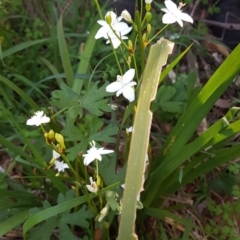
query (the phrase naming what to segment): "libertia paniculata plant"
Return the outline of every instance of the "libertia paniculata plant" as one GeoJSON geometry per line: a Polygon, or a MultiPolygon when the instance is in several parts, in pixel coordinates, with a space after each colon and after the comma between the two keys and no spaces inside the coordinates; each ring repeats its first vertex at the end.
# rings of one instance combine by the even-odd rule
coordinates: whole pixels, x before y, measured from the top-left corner
{"type": "MultiPolygon", "coordinates": [[[[152,1],[142,1],[141,8],[135,12],[135,18],[125,9],[119,17],[112,11],[102,12],[99,2],[95,0],[100,17],[89,36],[90,41],[101,41],[111,47],[111,60],[118,70],[118,74],[109,82],[103,79],[94,82],[92,78],[85,80],[74,77],[73,71],[67,50],[60,18],[58,25],[58,40],[66,79],[66,83],[60,83],[60,89],[52,92],[50,112],[44,111],[34,104],[33,116],[26,120],[30,132],[32,128],[38,127],[47,148],[52,154],[52,159],[46,159],[39,154],[24,133],[19,129],[31,153],[31,157],[22,163],[27,165],[28,161],[32,161],[36,176],[45,176],[41,184],[46,189],[47,199],[43,201],[43,206],[32,207],[24,210],[25,215],[18,224],[23,223],[24,239],[33,239],[38,235],[42,239],[50,239],[55,229],[58,229],[58,239],[87,239],[109,239],[116,238],[125,240],[141,237],[145,234],[141,230],[143,223],[135,222],[136,216],[136,209],[139,209],[139,219],[143,219],[147,216],[154,216],[152,209],[157,206],[157,202],[160,195],[172,192],[184,182],[184,173],[188,174],[191,170],[181,171],[181,175],[175,172],[182,168],[182,163],[209,144],[210,140],[222,129],[222,121],[212,127],[210,135],[206,133],[207,142],[196,139],[204,145],[193,142],[192,148],[186,145],[192,133],[199,123],[199,120],[195,121],[185,139],[182,141],[183,145],[173,153],[174,145],[178,143],[174,134],[180,130],[173,132],[173,136],[169,137],[160,153],[162,160],[157,156],[154,162],[148,158],[154,158],[149,141],[152,114],[150,110],[150,103],[154,100],[159,84],[167,74],[185,54],[187,50],[183,53],[160,74],[163,67],[166,63],[168,56],[173,50],[174,44],[166,39],[160,39],[160,34],[167,28],[168,24],[178,23],[180,27],[184,27],[184,22],[193,23],[193,18],[182,11],[184,4],[177,5],[170,0],[166,0],[164,4],[162,21],[165,26],[156,32],[152,32],[151,20],[152,16],[151,11],[152,1]],[[165,163],[165,156],[169,156],[168,163],[172,161],[183,147],[187,147],[186,156],[179,155],[180,162],[175,166],[169,168],[165,163]],[[158,173],[162,176],[166,173],[159,183],[156,182],[158,173]],[[121,118],[118,113],[118,108],[124,111],[121,118]],[[172,174],[177,175],[176,180],[171,180],[172,174]],[[58,203],[52,207],[53,199],[58,203]],[[114,229],[114,234],[110,233],[110,229],[114,229]],[[122,136],[125,131],[124,142],[122,136]],[[159,169],[162,165],[163,170],[159,169]]],[[[100,66],[104,65],[104,58],[94,70],[100,66]]],[[[231,121],[232,116],[230,113],[227,119],[231,121]]],[[[207,108],[201,113],[206,115],[207,108]]],[[[80,60],[79,69],[83,68],[80,60]]],[[[10,113],[4,107],[6,114],[10,113]]],[[[236,73],[235,69],[230,77],[236,73]]],[[[212,106],[209,101],[207,107],[212,106]]]]}

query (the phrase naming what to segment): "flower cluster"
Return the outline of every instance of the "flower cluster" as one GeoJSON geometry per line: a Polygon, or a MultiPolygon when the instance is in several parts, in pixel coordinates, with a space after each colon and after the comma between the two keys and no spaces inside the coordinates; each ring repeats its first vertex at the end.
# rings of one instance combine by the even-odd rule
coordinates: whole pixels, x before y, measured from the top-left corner
{"type": "Polygon", "coordinates": [[[26,125],[35,126],[33,125],[37,126],[41,125],[41,124],[50,122],[50,118],[45,115],[43,111],[38,111],[36,112],[35,112],[33,116],[29,119],[27,120],[26,125]]]}
{"type": "Polygon", "coordinates": [[[92,161],[96,160],[96,159],[100,161],[102,160],[102,156],[100,155],[105,154],[113,153],[115,151],[111,150],[106,150],[103,148],[96,148],[96,144],[95,141],[93,141],[90,143],[91,147],[87,152],[88,153],[83,155],[84,159],[84,165],[89,165],[92,161]]]}
{"type": "Polygon", "coordinates": [[[162,18],[162,22],[165,24],[172,24],[176,22],[178,22],[181,27],[183,27],[183,21],[187,21],[188,22],[193,23],[193,20],[191,16],[181,11],[181,7],[184,5],[180,3],[179,7],[173,2],[171,0],[167,0],[163,3],[165,3],[166,8],[162,8],[161,10],[165,13],[162,18]]]}
{"type": "Polygon", "coordinates": [[[61,155],[57,152],[54,150],[53,149],[52,157],[55,165],[55,169],[59,172],[64,172],[66,168],[67,170],[69,167],[67,164],[62,161],[56,160],[59,159],[61,155]]]}
{"type": "Polygon", "coordinates": [[[137,84],[136,82],[132,81],[134,77],[135,73],[135,69],[129,69],[123,76],[117,75],[117,80],[106,87],[106,91],[109,92],[116,92],[116,94],[117,98],[120,94],[124,94],[122,95],[131,102],[135,100],[135,96],[134,89],[131,87],[137,84]]]}
{"type": "Polygon", "coordinates": [[[95,193],[98,191],[98,187],[96,182],[94,181],[93,181],[92,177],[89,178],[90,182],[90,185],[87,184],[86,186],[88,190],[89,191],[95,193]]]}
{"type": "Polygon", "coordinates": [[[110,43],[111,42],[114,48],[115,49],[119,47],[121,43],[121,40],[119,39],[128,39],[127,35],[126,37],[125,35],[129,33],[132,29],[132,27],[129,27],[126,23],[122,22],[121,21],[123,17],[122,16],[118,17],[117,17],[115,13],[111,11],[110,11],[106,13],[105,20],[100,20],[96,21],[101,25],[101,27],[98,31],[95,36],[95,40],[96,39],[102,38],[107,39],[106,44],[110,43]]]}

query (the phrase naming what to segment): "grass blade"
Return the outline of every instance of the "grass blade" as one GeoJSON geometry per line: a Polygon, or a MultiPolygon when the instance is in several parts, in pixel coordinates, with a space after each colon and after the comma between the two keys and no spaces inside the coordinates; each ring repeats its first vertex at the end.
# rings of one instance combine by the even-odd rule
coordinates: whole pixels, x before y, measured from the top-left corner
{"type": "Polygon", "coordinates": [[[62,22],[62,14],[59,20],[58,19],[57,28],[57,34],[59,49],[62,63],[66,78],[67,85],[71,88],[73,84],[74,74],[72,67],[68,50],[67,45],[65,39],[62,22]]]}

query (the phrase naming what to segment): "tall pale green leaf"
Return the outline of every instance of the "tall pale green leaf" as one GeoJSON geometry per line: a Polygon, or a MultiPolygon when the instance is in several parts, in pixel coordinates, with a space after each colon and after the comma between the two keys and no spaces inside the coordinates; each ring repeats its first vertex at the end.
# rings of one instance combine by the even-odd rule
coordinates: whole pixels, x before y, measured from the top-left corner
{"type": "Polygon", "coordinates": [[[152,112],[149,110],[151,102],[155,98],[158,86],[158,83],[162,67],[165,65],[169,54],[172,52],[174,45],[173,43],[162,38],[159,42],[151,47],[147,63],[143,74],[143,78],[139,96],[138,104],[135,117],[129,155],[125,183],[125,187],[122,205],[122,211],[118,239],[120,240],[137,239],[137,237],[134,233],[136,213],[137,196],[141,192],[143,185],[143,176],[149,139],[150,130],[152,118],[152,112]]]}

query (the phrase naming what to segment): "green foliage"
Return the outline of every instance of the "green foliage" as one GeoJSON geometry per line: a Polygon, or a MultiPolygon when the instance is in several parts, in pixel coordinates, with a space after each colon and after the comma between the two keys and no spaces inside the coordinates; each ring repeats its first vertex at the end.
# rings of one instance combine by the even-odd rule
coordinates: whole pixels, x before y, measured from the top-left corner
{"type": "MultiPolygon", "coordinates": [[[[68,225],[74,226],[78,226],[82,228],[89,228],[89,224],[88,219],[94,218],[91,211],[86,209],[86,205],[83,205],[80,210],[73,213],[70,212],[70,209],[62,213],[48,219],[34,228],[32,228],[27,239],[50,240],[52,233],[57,227],[59,231],[59,239],[63,240],[67,238],[74,240],[79,239],[73,234],[68,225]]],[[[57,202],[60,204],[70,200],[74,198],[74,191],[70,190],[71,191],[66,192],[65,196],[61,193],[59,194],[57,202]]],[[[39,212],[43,209],[45,210],[51,207],[50,203],[44,200],[42,209],[36,208],[29,210],[30,216],[39,212]]]]}
{"type": "MultiPolygon", "coordinates": [[[[132,235],[135,228],[146,237],[149,232],[142,223],[152,217],[158,220],[161,239],[168,239],[167,232],[160,221],[168,218],[186,227],[181,240],[191,239],[191,233],[196,226],[190,220],[179,217],[169,209],[158,209],[162,202],[161,197],[178,191],[181,187],[224,163],[235,160],[240,154],[239,144],[230,142],[230,138],[240,131],[239,108],[232,108],[223,118],[218,120],[198,137],[195,132],[201,121],[238,73],[240,48],[236,48],[201,91],[201,86],[196,87],[196,73],[179,72],[179,62],[191,47],[192,39],[201,39],[207,30],[204,24],[198,23],[198,29],[184,28],[180,30],[174,25],[168,26],[168,31],[160,33],[162,14],[158,13],[164,4],[153,1],[152,21],[148,22],[144,17],[144,11],[136,16],[137,22],[129,36],[135,48],[123,45],[110,53],[111,45],[105,45],[105,40],[96,40],[95,35],[99,28],[97,21],[101,18],[96,13],[98,1],[70,1],[68,5],[60,1],[3,1],[3,7],[0,11],[0,35],[1,83],[0,126],[2,130],[0,137],[0,149],[9,155],[0,178],[0,237],[15,228],[23,229],[25,239],[37,239],[41,240],[54,239],[93,239],[96,227],[102,234],[102,239],[116,238],[120,218],[119,239],[132,235]],[[134,80],[138,82],[135,87],[136,101],[129,103],[106,92],[106,86],[129,68],[134,68],[136,72],[134,80]],[[152,52],[153,56],[148,55],[152,39],[155,33],[169,38],[179,44],[178,57],[172,54],[173,61],[166,67],[159,77],[161,67],[166,63],[167,47],[152,52]],[[92,141],[96,142],[92,151],[96,152],[100,149],[116,149],[115,153],[95,161],[88,166],[84,166],[83,157],[92,141]],[[37,110],[43,110],[52,121],[35,129],[32,125],[26,128],[26,120],[37,110]],[[154,130],[164,122],[171,123],[175,126],[168,137],[154,130]],[[69,168],[63,172],[56,172],[55,161],[60,161],[69,168]],[[174,67],[177,77],[162,82],[174,67]],[[89,194],[87,186],[95,184],[98,192],[89,194]],[[134,129],[131,134],[122,130],[131,126],[134,121],[134,129]],[[52,157],[52,153],[53,148],[60,154],[59,160],[52,157]],[[116,103],[120,108],[114,112],[109,104],[116,103]],[[147,153],[150,158],[150,165],[145,167],[147,153]],[[125,190],[119,186],[126,182],[125,190]],[[153,114],[149,111],[151,102],[153,114]],[[136,222],[136,208],[139,209],[136,222]],[[155,125],[150,125],[152,117],[155,125]],[[56,136],[62,139],[60,144],[56,136]],[[138,194],[144,189],[143,195],[138,194]]],[[[232,163],[228,167],[229,173],[219,174],[217,179],[213,179],[205,190],[204,197],[209,199],[208,209],[211,214],[222,218],[220,222],[210,219],[205,229],[206,233],[219,239],[234,239],[236,235],[233,219],[234,211],[238,213],[240,209],[238,202],[222,204],[210,199],[207,190],[212,190],[240,198],[238,173],[240,168],[238,163],[232,163]]],[[[191,50],[201,52],[202,48],[195,45],[191,50]]],[[[216,5],[209,7],[209,12],[216,12],[216,5]]],[[[173,44],[163,39],[159,42],[168,42],[168,47],[173,44]]]]}

